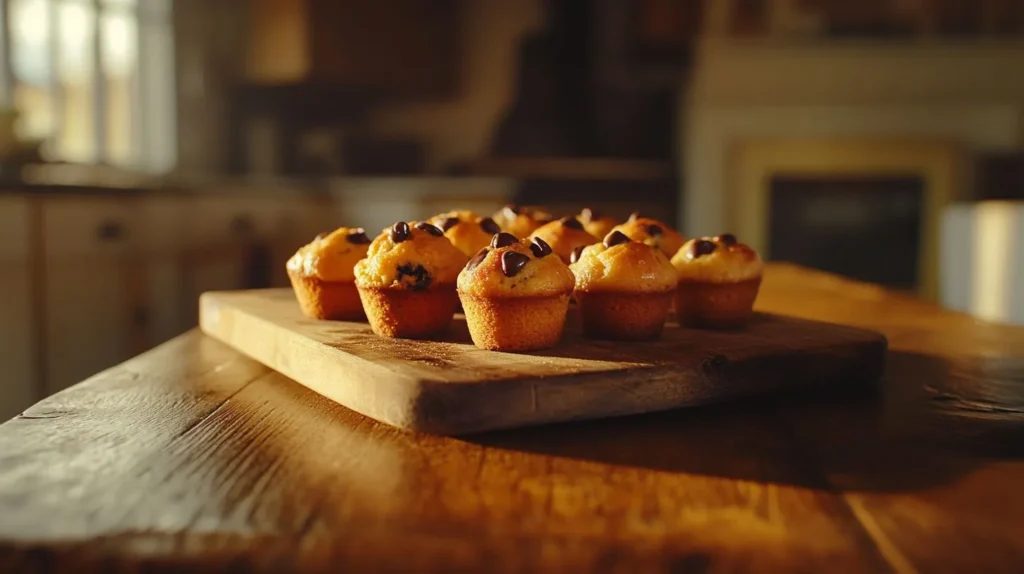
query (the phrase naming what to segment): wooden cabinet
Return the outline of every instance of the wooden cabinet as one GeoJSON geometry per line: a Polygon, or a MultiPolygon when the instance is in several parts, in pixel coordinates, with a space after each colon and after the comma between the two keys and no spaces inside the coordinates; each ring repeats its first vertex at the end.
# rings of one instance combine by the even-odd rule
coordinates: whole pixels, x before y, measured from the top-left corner
{"type": "Polygon", "coordinates": [[[36,390],[35,369],[36,358],[34,340],[35,333],[32,320],[33,293],[31,287],[30,246],[30,203],[24,198],[0,198],[0,421],[4,421],[14,416],[40,398],[36,390]]]}
{"type": "Polygon", "coordinates": [[[193,253],[186,257],[182,270],[183,276],[183,288],[180,308],[183,315],[195,325],[198,320],[198,304],[201,294],[208,291],[233,290],[241,288],[245,281],[244,248],[239,247],[206,251],[202,253],[193,253]]]}
{"type": "Polygon", "coordinates": [[[182,296],[178,308],[193,324],[197,316],[199,295],[205,291],[239,289],[252,286],[275,287],[286,286],[288,282],[284,267],[288,257],[300,246],[322,231],[332,228],[333,212],[329,200],[313,197],[303,197],[278,193],[232,192],[226,189],[223,195],[196,197],[186,202],[186,221],[181,236],[182,250],[179,257],[182,296]]]}
{"type": "Polygon", "coordinates": [[[267,190],[218,190],[209,194],[164,194],[0,196],[0,419],[10,418],[43,397],[62,390],[126,360],[197,325],[199,296],[205,291],[288,285],[284,264],[296,249],[318,234],[350,221],[364,221],[371,236],[394,219],[401,194],[388,196],[381,191],[395,184],[386,184],[380,189],[364,189],[350,197],[317,196],[267,190]],[[341,201],[368,209],[364,212],[338,209],[341,201]],[[378,196],[374,202],[364,201],[367,196],[378,196]]]}
{"type": "Polygon", "coordinates": [[[42,217],[43,285],[41,289],[45,330],[45,373],[43,386],[47,394],[54,393],[95,373],[125,360],[188,329],[194,323],[182,319],[178,305],[182,280],[179,259],[181,228],[184,218],[181,198],[173,196],[136,196],[109,198],[93,197],[50,197],[39,200],[42,217]]]}
{"type": "Polygon", "coordinates": [[[132,291],[131,265],[145,227],[133,213],[135,203],[132,199],[104,198],[56,197],[42,200],[43,249],[45,314],[46,373],[44,385],[47,395],[57,392],[129,357],[135,348],[131,344],[133,311],[139,303],[141,295],[132,291]]]}
{"type": "Polygon", "coordinates": [[[143,228],[139,230],[139,241],[132,259],[126,264],[125,277],[129,298],[128,305],[133,333],[132,344],[134,354],[166,341],[192,327],[194,323],[180,313],[180,297],[183,281],[181,265],[182,233],[189,220],[189,214],[181,197],[174,195],[147,197],[140,199],[136,208],[143,228]]]}
{"type": "Polygon", "coordinates": [[[458,57],[457,3],[453,0],[253,0],[250,5],[250,29],[247,56],[247,74],[250,82],[266,84],[286,84],[304,82],[339,85],[389,94],[436,97],[448,95],[456,88],[458,57]]]}
{"type": "Polygon", "coordinates": [[[125,287],[123,262],[114,259],[92,259],[79,262],[64,262],[48,267],[45,293],[47,313],[46,338],[48,364],[45,388],[47,394],[55,393],[96,373],[117,364],[131,356],[129,319],[131,306],[126,304],[128,297],[125,287]]]}
{"type": "Polygon", "coordinates": [[[35,354],[31,308],[32,295],[27,270],[27,261],[14,264],[7,262],[0,273],[0,303],[2,307],[0,325],[0,422],[9,419],[42,397],[37,395],[35,373],[35,354]]]}

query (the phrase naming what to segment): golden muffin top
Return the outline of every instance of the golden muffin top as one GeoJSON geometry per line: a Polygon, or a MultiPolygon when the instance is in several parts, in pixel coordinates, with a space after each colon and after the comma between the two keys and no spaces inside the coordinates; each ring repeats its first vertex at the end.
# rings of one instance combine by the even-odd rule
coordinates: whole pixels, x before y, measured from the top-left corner
{"type": "Polygon", "coordinates": [[[765,266],[755,250],[744,244],[738,242],[733,234],[723,234],[713,237],[695,238],[687,242],[673,257],[671,261],[677,271],[680,281],[692,281],[716,283],[732,283],[761,278],[765,266]]]}
{"type": "Polygon", "coordinates": [[[575,278],[567,266],[543,239],[537,238],[520,240],[511,234],[503,232],[494,236],[489,246],[476,254],[467,264],[458,277],[458,289],[460,293],[484,298],[553,296],[566,294],[574,290],[575,278]]]}
{"type": "Polygon", "coordinates": [[[365,257],[371,241],[362,228],[341,227],[332,232],[317,235],[312,242],[300,248],[288,261],[286,266],[289,273],[318,278],[323,281],[334,282],[347,282],[355,280],[354,267],[358,261],[365,257]]]}
{"type": "Polygon", "coordinates": [[[517,237],[526,237],[543,224],[550,222],[553,218],[551,214],[535,207],[521,206],[511,204],[506,206],[494,214],[493,218],[500,226],[501,230],[512,234],[517,237]]]}
{"type": "Polygon", "coordinates": [[[576,289],[582,291],[610,291],[619,292],[662,293],[675,290],[678,280],[676,270],[668,258],[658,248],[630,239],[622,232],[614,231],[606,236],[603,242],[588,246],[574,253],[574,261],[570,267],[576,279],[576,289]]]}
{"type": "Polygon", "coordinates": [[[399,288],[417,290],[425,290],[441,286],[454,284],[468,257],[451,244],[438,227],[426,222],[414,223],[398,222],[373,240],[369,247],[367,257],[357,263],[355,269],[356,283],[358,287],[399,288]]]}
{"type": "Polygon", "coordinates": [[[581,223],[577,218],[570,216],[546,224],[535,230],[530,236],[531,238],[538,237],[544,240],[561,259],[564,263],[568,264],[572,253],[576,248],[597,243],[601,240],[586,231],[581,223]]]}
{"type": "Polygon", "coordinates": [[[577,217],[584,227],[587,232],[597,238],[602,238],[612,231],[618,222],[615,218],[609,217],[602,214],[596,210],[591,208],[584,208],[577,217]]]}
{"type": "Polygon", "coordinates": [[[499,226],[491,217],[483,217],[471,211],[459,210],[440,214],[431,218],[429,222],[441,229],[446,237],[461,251],[468,257],[473,255],[488,244],[493,235],[501,231],[499,226]]]}
{"type": "Polygon", "coordinates": [[[675,254],[685,241],[684,237],[670,227],[658,220],[646,217],[640,217],[637,213],[633,213],[625,223],[616,226],[612,229],[620,231],[633,240],[642,242],[659,248],[666,256],[671,257],[675,254]]]}

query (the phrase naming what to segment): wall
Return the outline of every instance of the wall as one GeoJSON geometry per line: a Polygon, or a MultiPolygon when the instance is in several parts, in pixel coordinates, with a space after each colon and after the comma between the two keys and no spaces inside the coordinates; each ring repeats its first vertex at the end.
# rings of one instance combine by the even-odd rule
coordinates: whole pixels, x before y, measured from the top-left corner
{"type": "Polygon", "coordinates": [[[1012,42],[887,43],[883,42],[782,42],[766,40],[707,40],[700,46],[690,91],[681,103],[680,124],[684,157],[681,177],[685,187],[680,217],[688,234],[718,233],[726,221],[727,150],[740,138],[946,138],[963,143],[968,152],[1018,150],[1024,140],[1024,44],[1012,42]]]}
{"type": "Polygon", "coordinates": [[[906,103],[910,104],[951,103],[1024,104],[1024,41],[1002,40],[925,41],[806,40],[802,41],[763,40],[706,40],[700,44],[689,101],[721,105],[768,104],[839,104],[906,103]]]}
{"type": "Polygon", "coordinates": [[[516,79],[519,41],[524,35],[541,29],[544,25],[542,0],[461,0],[461,67],[459,97],[451,101],[387,105],[374,110],[368,122],[371,131],[380,135],[415,138],[426,145],[428,169],[438,171],[451,162],[473,158],[486,152],[494,129],[513,99],[516,79]]]}

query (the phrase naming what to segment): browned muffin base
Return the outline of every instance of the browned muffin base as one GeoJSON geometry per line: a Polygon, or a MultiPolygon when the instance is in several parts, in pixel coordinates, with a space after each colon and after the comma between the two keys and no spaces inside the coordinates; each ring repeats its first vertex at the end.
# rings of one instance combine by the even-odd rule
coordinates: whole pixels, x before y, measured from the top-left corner
{"type": "Polygon", "coordinates": [[[425,338],[445,331],[451,324],[458,298],[454,285],[444,285],[424,291],[419,291],[397,288],[359,288],[358,290],[366,316],[374,333],[380,336],[399,338],[425,338]]]}
{"type": "Polygon", "coordinates": [[[289,273],[289,277],[301,310],[308,317],[321,320],[332,320],[365,321],[365,316],[358,292],[353,282],[334,282],[324,281],[318,278],[289,273]]]}
{"type": "Polygon", "coordinates": [[[673,291],[657,293],[603,292],[585,292],[579,291],[575,294],[578,302],[584,335],[593,338],[627,341],[655,340],[661,336],[668,311],[674,295],[673,291]]]}
{"type": "Polygon", "coordinates": [[[760,277],[755,279],[733,283],[710,283],[691,281],[681,281],[676,289],[675,308],[679,324],[692,327],[715,329],[732,329],[741,327],[753,313],[753,307],[761,281],[760,277]]]}
{"type": "Polygon", "coordinates": [[[568,309],[569,293],[561,295],[538,297],[483,298],[464,294],[460,295],[470,334],[475,345],[483,349],[505,351],[529,351],[555,346],[561,338],[568,309]]]}

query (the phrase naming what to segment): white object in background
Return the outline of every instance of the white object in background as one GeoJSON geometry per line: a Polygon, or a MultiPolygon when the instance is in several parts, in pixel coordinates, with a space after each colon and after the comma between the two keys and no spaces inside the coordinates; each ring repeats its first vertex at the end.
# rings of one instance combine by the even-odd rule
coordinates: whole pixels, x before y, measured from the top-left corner
{"type": "Polygon", "coordinates": [[[1024,325],[1024,201],[985,201],[973,204],[955,204],[944,213],[940,251],[940,270],[942,302],[944,306],[963,311],[982,319],[1024,325]]]}

